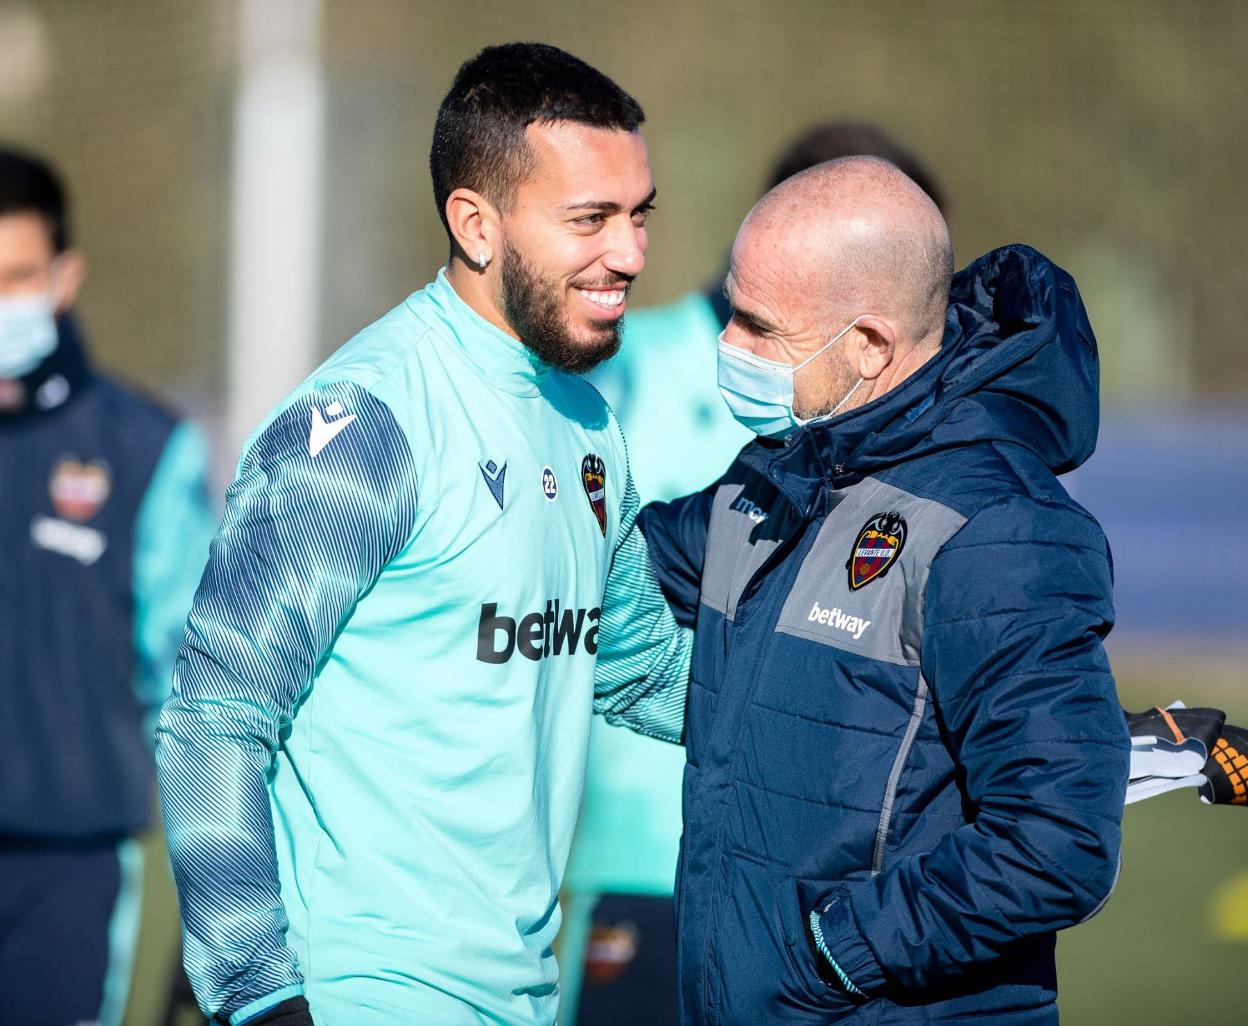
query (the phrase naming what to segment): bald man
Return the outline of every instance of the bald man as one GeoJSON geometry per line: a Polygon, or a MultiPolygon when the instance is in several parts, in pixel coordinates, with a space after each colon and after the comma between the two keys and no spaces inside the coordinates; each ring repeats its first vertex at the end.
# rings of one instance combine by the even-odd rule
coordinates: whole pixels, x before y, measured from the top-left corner
{"type": "Polygon", "coordinates": [[[878,159],[849,158],[818,166],[779,185],[753,209],[736,238],[726,290],[733,314],[718,347],[720,389],[737,419],[757,435],[721,479],[697,495],[647,508],[640,521],[665,594],[682,625],[697,627],[685,736],[688,758],[678,905],[682,1020],[688,1024],[990,1022],[1015,1026],[1057,1022],[1053,934],[1097,912],[1116,880],[1130,744],[1102,643],[1113,621],[1109,551],[1099,526],[1055,480],[1091,455],[1098,423],[1096,345],[1073,280],[1034,250],[1018,245],[991,252],[954,277],[949,233],[934,203],[895,167],[878,159]]]}

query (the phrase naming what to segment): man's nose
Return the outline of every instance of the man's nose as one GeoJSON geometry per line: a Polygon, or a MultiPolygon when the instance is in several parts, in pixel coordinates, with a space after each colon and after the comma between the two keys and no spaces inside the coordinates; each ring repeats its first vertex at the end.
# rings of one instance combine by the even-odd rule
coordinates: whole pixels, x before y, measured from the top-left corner
{"type": "Polygon", "coordinates": [[[605,267],[614,272],[632,277],[639,274],[644,267],[647,244],[646,231],[632,224],[630,220],[613,229],[608,241],[608,247],[603,259],[605,267]]]}

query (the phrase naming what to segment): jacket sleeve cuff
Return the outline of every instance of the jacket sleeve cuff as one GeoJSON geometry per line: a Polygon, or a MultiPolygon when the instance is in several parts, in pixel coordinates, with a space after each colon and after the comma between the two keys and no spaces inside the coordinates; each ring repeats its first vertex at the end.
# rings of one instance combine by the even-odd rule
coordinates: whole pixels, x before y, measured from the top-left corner
{"type": "Polygon", "coordinates": [[[820,951],[849,993],[869,996],[883,986],[886,981],[883,971],[867,942],[858,929],[849,904],[847,891],[839,890],[832,893],[816,914],[812,914],[811,928],[820,951]]]}
{"type": "Polygon", "coordinates": [[[284,1001],[303,994],[305,990],[301,984],[295,984],[270,993],[243,1006],[230,1015],[228,1021],[231,1026],[244,1026],[248,1022],[257,1018],[268,1012],[284,1001]]]}

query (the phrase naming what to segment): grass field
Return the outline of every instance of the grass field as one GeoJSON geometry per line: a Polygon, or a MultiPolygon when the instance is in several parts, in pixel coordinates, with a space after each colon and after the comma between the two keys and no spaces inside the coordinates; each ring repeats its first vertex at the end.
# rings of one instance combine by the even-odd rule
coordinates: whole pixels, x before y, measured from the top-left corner
{"type": "MultiPolygon", "coordinates": [[[[1058,949],[1062,1021],[1069,1026],[1239,1026],[1248,1023],[1248,975],[1243,970],[1248,951],[1248,809],[1205,807],[1191,790],[1154,798],[1125,810],[1123,868],[1117,890],[1106,908],[1093,921],[1061,934],[1058,949]]],[[[1248,723],[1248,666],[1241,658],[1201,659],[1155,652],[1125,653],[1113,657],[1121,699],[1132,711],[1183,696],[1190,704],[1215,704],[1227,710],[1233,722],[1248,723]]],[[[127,1026],[157,1026],[176,944],[172,890],[167,873],[155,860],[164,856],[155,837],[151,839],[148,881],[149,904],[127,1026]]],[[[174,1026],[200,1026],[202,1019],[188,1011],[174,1026]]]]}
{"type": "MultiPolygon", "coordinates": [[[[1248,976],[1243,969],[1248,952],[1248,809],[1204,806],[1191,789],[1151,799],[1128,808],[1124,814],[1123,872],[1111,901],[1095,920],[1059,935],[1059,1003],[1067,1026],[1244,1026],[1248,1021],[1248,976]]],[[[1183,696],[1191,705],[1212,704],[1226,709],[1232,722],[1248,723],[1248,663],[1237,657],[1208,660],[1143,653],[1115,657],[1114,665],[1123,704],[1132,711],[1183,696]]]]}

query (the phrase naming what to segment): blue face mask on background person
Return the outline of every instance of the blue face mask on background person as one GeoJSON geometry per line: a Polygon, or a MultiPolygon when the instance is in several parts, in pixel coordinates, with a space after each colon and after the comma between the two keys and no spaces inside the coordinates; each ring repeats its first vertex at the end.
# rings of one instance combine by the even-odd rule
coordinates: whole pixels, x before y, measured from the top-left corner
{"type": "Polygon", "coordinates": [[[720,392],[734,417],[745,427],[764,437],[784,438],[800,427],[814,420],[830,417],[839,412],[865,380],[861,378],[830,412],[815,418],[804,419],[797,417],[793,410],[795,373],[822,354],[843,337],[864,315],[859,315],[822,347],[796,366],[763,358],[725,342],[722,332],[718,341],[718,379],[720,392]]]}
{"type": "Polygon", "coordinates": [[[38,293],[0,297],[0,378],[15,378],[30,373],[56,349],[57,333],[54,304],[47,294],[38,293]]]}

